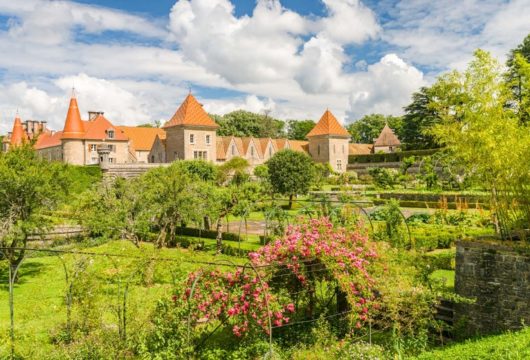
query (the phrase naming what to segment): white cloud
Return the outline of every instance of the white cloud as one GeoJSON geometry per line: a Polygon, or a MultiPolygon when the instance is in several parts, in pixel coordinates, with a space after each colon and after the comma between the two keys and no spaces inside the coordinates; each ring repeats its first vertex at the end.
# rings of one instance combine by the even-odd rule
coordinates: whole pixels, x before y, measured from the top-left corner
{"type": "Polygon", "coordinates": [[[352,75],[352,81],[354,89],[350,95],[350,108],[348,115],[348,120],[355,120],[366,114],[374,113],[391,114],[398,115],[402,112],[401,108],[409,103],[411,93],[415,91],[425,84],[422,72],[412,66],[407,64],[395,54],[388,54],[381,59],[378,63],[368,66],[367,71],[352,75]]]}
{"type": "Polygon", "coordinates": [[[262,114],[266,111],[274,111],[276,107],[275,102],[271,98],[265,99],[261,99],[254,95],[249,95],[244,98],[240,98],[228,100],[209,100],[204,103],[204,107],[207,112],[220,115],[223,115],[239,109],[262,114]]]}

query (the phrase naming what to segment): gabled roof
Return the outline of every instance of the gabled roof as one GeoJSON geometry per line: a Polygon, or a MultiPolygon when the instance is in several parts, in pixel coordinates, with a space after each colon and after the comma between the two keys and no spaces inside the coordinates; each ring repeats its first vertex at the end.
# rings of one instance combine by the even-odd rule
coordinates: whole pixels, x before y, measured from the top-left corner
{"type": "MultiPolygon", "coordinates": [[[[108,120],[102,115],[98,115],[93,121],[88,121],[84,123],[86,131],[83,138],[89,140],[106,140],[123,141],[127,141],[128,137],[117,127],[116,127],[108,120]],[[107,135],[108,130],[114,130],[114,137],[110,140],[107,135]]],[[[63,137],[64,140],[64,134],[63,137]]]]}
{"type": "Polygon", "coordinates": [[[67,113],[64,128],[62,134],[62,139],[83,139],[85,131],[81,118],[76,98],[72,95],[67,113]]]}
{"type": "Polygon", "coordinates": [[[37,140],[35,144],[35,149],[39,150],[52,147],[61,146],[62,131],[57,132],[53,133],[49,131],[45,131],[47,132],[40,133],[37,140]]]}
{"type": "Polygon", "coordinates": [[[261,147],[261,150],[262,154],[266,154],[269,144],[271,144],[274,153],[277,149],[277,147],[274,140],[270,138],[258,138],[257,140],[259,143],[261,147]]]}
{"type": "Polygon", "coordinates": [[[385,125],[379,136],[374,142],[374,146],[397,146],[401,144],[400,140],[398,138],[394,133],[391,128],[387,125],[385,125]]]}
{"type": "MultiPolygon", "coordinates": [[[[225,160],[227,151],[228,144],[226,144],[225,146],[225,140],[226,138],[218,136],[217,138],[216,136],[216,150],[217,160],[225,160]]],[[[228,139],[228,143],[229,143],[229,138],[226,139],[228,139]]]]}
{"type": "Polygon", "coordinates": [[[373,145],[371,144],[360,144],[350,143],[349,146],[349,155],[363,155],[372,153],[373,145]]]}
{"type": "Polygon", "coordinates": [[[132,147],[137,151],[150,151],[152,148],[155,141],[157,134],[162,141],[166,138],[166,133],[164,129],[158,128],[136,127],[121,126],[117,126],[118,129],[123,132],[126,137],[128,137],[132,144],[132,147]]]}
{"type": "Polygon", "coordinates": [[[277,151],[279,151],[289,147],[289,140],[284,138],[280,138],[282,139],[274,139],[273,142],[275,145],[277,151]]]}
{"type": "Polygon", "coordinates": [[[173,116],[163,127],[166,128],[174,126],[183,125],[198,126],[215,128],[219,127],[210,117],[203,108],[201,104],[196,100],[194,96],[190,93],[186,98],[177,111],[173,116]]]}
{"type": "Polygon", "coordinates": [[[257,153],[256,155],[261,158],[263,157],[260,144],[259,143],[255,138],[251,137],[242,137],[241,140],[243,147],[243,152],[241,156],[246,157],[248,152],[251,145],[252,143],[257,153]]]}
{"type": "Polygon", "coordinates": [[[323,115],[319,121],[315,126],[307,135],[307,137],[317,136],[324,135],[330,135],[350,137],[349,133],[338,121],[332,113],[328,109],[323,115]]]}
{"type": "Polygon", "coordinates": [[[10,142],[11,146],[15,146],[23,144],[24,142],[28,141],[28,136],[22,125],[21,118],[17,115],[14,121],[14,123],[11,136],[10,138],[10,142]]]}

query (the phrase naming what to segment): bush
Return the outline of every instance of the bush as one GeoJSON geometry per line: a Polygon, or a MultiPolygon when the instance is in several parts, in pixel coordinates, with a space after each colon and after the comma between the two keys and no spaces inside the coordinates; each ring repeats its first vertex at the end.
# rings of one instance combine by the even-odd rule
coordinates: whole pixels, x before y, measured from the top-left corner
{"type": "Polygon", "coordinates": [[[382,168],[369,168],[368,171],[369,174],[372,178],[375,185],[380,188],[392,188],[396,185],[397,181],[397,175],[398,175],[396,171],[392,169],[382,168]]]}
{"type": "Polygon", "coordinates": [[[441,150],[437,149],[429,149],[425,150],[404,151],[392,153],[382,153],[359,155],[349,155],[349,163],[371,163],[394,162],[400,162],[405,158],[413,156],[418,157],[428,156],[434,154],[441,150]]]}

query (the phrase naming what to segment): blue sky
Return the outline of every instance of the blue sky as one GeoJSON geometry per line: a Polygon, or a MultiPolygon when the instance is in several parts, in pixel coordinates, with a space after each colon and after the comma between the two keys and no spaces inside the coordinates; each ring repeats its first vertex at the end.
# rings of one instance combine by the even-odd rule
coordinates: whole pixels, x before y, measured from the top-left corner
{"type": "Polygon", "coordinates": [[[517,45],[530,31],[530,1],[526,0],[315,0],[165,0],[149,1],[127,0],[26,0],[22,1],[0,0],[0,91],[0,132],[8,131],[17,108],[24,119],[47,119],[53,128],[60,129],[63,123],[71,87],[76,87],[82,112],[102,109],[115,124],[136,124],[170,119],[190,87],[209,112],[221,114],[241,108],[257,112],[271,110],[274,116],[284,119],[317,119],[328,107],[345,123],[353,121],[368,113],[400,114],[414,91],[433,82],[438,75],[451,69],[464,69],[476,48],[485,48],[504,63],[506,52],[517,45]]]}

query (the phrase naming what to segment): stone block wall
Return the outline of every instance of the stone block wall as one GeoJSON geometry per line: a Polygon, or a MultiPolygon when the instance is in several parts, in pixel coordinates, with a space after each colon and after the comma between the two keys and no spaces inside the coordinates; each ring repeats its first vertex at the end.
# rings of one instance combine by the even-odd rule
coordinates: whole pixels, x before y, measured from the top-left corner
{"type": "Polygon", "coordinates": [[[501,242],[496,243],[477,241],[457,241],[455,290],[458,295],[477,300],[472,304],[460,303],[456,305],[455,319],[469,335],[494,333],[502,331],[519,329],[524,325],[530,325],[530,249],[519,244],[512,244],[501,242]]]}

